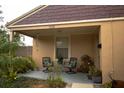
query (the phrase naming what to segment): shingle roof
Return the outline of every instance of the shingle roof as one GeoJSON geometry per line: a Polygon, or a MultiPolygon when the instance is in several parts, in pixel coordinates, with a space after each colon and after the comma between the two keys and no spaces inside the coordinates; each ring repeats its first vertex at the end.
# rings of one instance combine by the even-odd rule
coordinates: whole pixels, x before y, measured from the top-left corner
{"type": "Polygon", "coordinates": [[[124,5],[113,5],[109,6],[105,5],[51,5],[37,12],[30,16],[19,21],[15,24],[13,25],[18,25],[31,24],[48,23],[54,22],[58,22],[73,21],[81,20],[98,19],[104,18],[119,17],[124,17],[124,5]]]}

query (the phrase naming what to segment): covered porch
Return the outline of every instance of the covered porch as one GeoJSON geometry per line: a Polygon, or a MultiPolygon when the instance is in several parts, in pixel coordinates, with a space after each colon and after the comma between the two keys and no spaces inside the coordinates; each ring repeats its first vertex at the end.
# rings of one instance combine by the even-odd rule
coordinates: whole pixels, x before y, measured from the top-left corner
{"type": "MultiPolygon", "coordinates": [[[[41,79],[47,79],[48,77],[48,73],[44,73],[43,71],[43,67],[42,58],[45,57],[50,57],[51,59],[54,63],[55,65],[57,62],[57,55],[58,57],[60,52],[64,59],[64,62],[68,62],[70,58],[71,57],[75,57],[78,59],[76,67],[76,69],[80,68],[81,62],[80,56],[86,55],[90,56],[93,60],[95,65],[98,69],[102,69],[100,67],[100,56],[99,51],[100,53],[98,46],[99,42],[99,38],[100,26],[98,25],[94,25],[96,26],[81,26],[77,27],[57,28],[51,27],[47,29],[39,29],[21,30],[20,30],[15,31],[33,38],[33,52],[32,56],[36,63],[38,68],[40,69],[39,71],[35,71],[24,74],[24,76],[29,77],[31,77],[41,79]],[[57,52],[58,50],[56,49],[60,49],[60,51],[59,53],[57,52]],[[58,42],[58,46],[57,44],[58,42]],[[62,52],[61,50],[62,48],[62,52]]],[[[70,74],[63,72],[61,74],[62,79],[66,82],[69,83],[74,83],[89,84],[93,84],[93,81],[88,79],[87,74],[89,73],[84,73],[76,71],[78,72],[75,74],[70,74]]]]}
{"type": "Polygon", "coordinates": [[[100,68],[100,57],[98,45],[99,43],[99,38],[100,26],[96,25],[97,26],[88,26],[74,27],[70,27],[64,28],[66,27],[60,28],[55,28],[50,26],[50,28],[48,29],[35,29],[27,30],[15,31],[28,36],[29,36],[33,38],[33,52],[32,56],[34,60],[35,60],[37,65],[39,69],[43,68],[42,62],[42,58],[45,57],[50,57],[53,62],[57,62],[57,58],[61,55],[63,57],[65,62],[68,61],[69,61],[70,57],[75,57],[79,60],[78,61],[77,67],[79,67],[81,62],[80,57],[84,55],[88,55],[89,56],[93,59],[95,65],[99,70],[100,68]]]}

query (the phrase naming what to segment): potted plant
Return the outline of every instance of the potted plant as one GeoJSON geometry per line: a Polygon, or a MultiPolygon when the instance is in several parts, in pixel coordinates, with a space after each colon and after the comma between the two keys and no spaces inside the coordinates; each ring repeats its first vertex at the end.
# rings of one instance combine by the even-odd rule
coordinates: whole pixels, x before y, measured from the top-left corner
{"type": "Polygon", "coordinates": [[[96,67],[93,71],[92,75],[92,79],[94,83],[102,83],[102,73],[100,69],[99,71],[96,67]]]}
{"type": "Polygon", "coordinates": [[[88,76],[87,74],[88,79],[92,80],[92,78],[95,66],[89,66],[88,76]]]}
{"type": "Polygon", "coordinates": [[[88,55],[85,55],[81,56],[80,60],[81,58],[81,62],[80,69],[83,71],[81,72],[88,73],[89,69],[89,66],[93,66],[94,64],[94,62],[92,58],[88,55]]]}

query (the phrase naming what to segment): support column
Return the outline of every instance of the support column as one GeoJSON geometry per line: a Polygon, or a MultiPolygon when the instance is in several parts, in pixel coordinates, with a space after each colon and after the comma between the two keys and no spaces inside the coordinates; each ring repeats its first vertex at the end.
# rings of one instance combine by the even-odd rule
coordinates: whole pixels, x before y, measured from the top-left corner
{"type": "Polygon", "coordinates": [[[11,43],[13,40],[14,32],[12,31],[10,31],[10,39],[9,37],[11,43]]]}
{"type": "Polygon", "coordinates": [[[113,71],[112,60],[113,62],[112,57],[112,35],[111,30],[112,32],[111,27],[111,23],[109,22],[107,23],[105,23],[101,25],[100,38],[100,42],[102,45],[102,47],[100,51],[100,65],[102,72],[102,79],[103,83],[109,82],[110,80],[109,73],[113,71]]]}

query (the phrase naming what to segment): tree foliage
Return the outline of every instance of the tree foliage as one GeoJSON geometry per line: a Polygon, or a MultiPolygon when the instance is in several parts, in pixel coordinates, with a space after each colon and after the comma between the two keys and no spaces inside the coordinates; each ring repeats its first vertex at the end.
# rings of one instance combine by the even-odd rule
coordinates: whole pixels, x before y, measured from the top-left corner
{"type": "Polygon", "coordinates": [[[15,72],[14,70],[12,62],[12,60],[15,56],[15,53],[17,49],[19,46],[19,45],[24,44],[20,41],[20,37],[19,34],[14,34],[13,39],[13,40],[11,43],[9,39],[9,34],[7,33],[9,33],[5,28],[1,26],[0,33],[0,77],[3,77],[8,79],[8,80],[12,79],[12,80],[16,78],[17,74],[16,70],[15,72]]]}
{"type": "MultiPolygon", "coordinates": [[[[4,29],[0,29],[0,54],[7,54],[13,56],[15,55],[15,52],[19,46],[19,45],[23,45],[23,43],[21,42],[19,34],[15,33],[17,34],[14,34],[13,40],[11,43],[9,39],[9,33],[8,35],[9,32],[4,29]]],[[[2,28],[3,28],[3,27],[2,26],[2,28]]]]}

